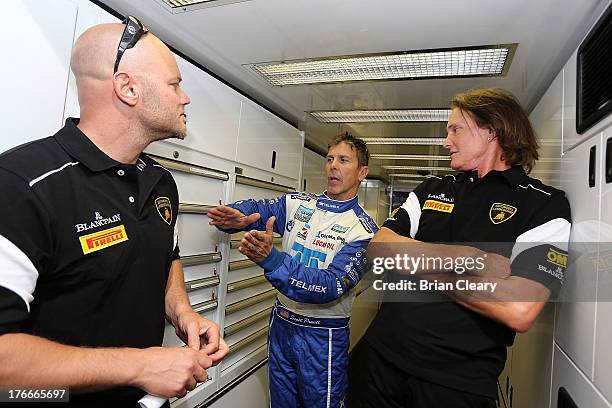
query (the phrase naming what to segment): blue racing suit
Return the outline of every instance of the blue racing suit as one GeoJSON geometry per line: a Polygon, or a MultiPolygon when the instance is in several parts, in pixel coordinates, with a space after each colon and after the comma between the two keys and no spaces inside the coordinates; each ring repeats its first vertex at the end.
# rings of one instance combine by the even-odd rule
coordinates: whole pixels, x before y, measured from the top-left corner
{"type": "Polygon", "coordinates": [[[347,385],[347,372],[349,339],[348,324],[356,287],[364,272],[365,248],[378,228],[371,217],[359,206],[357,197],[344,201],[333,200],[323,195],[300,193],[290,193],[277,198],[268,200],[245,200],[229,205],[247,215],[260,212],[261,219],[244,229],[264,230],[268,217],[275,216],[274,230],[283,237],[283,252],[272,247],[272,252],[260,264],[267,279],[279,291],[271,318],[268,342],[271,407],[340,407],[344,405],[344,397],[347,385]]]}

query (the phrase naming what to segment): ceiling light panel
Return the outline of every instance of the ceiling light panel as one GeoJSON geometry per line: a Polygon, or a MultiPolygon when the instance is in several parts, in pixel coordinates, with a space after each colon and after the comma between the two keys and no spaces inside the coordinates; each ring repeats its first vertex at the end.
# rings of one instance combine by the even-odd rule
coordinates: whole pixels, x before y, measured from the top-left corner
{"type": "Polygon", "coordinates": [[[451,111],[450,109],[399,109],[395,110],[361,110],[339,111],[314,111],[308,112],[321,123],[347,123],[370,122],[447,122],[451,111]]]}
{"type": "Polygon", "coordinates": [[[198,4],[207,3],[215,0],[162,0],[163,2],[173,8],[180,7],[188,6],[198,4]]]}
{"type": "Polygon", "coordinates": [[[444,138],[360,138],[366,143],[372,145],[442,145],[444,141],[444,138]]]}
{"type": "Polygon", "coordinates": [[[422,155],[400,154],[370,154],[370,158],[374,159],[389,160],[438,160],[442,161],[446,160],[446,161],[450,160],[450,156],[434,155],[422,155]]]}
{"type": "Polygon", "coordinates": [[[164,6],[167,10],[174,14],[187,12],[209,7],[213,7],[220,6],[228,4],[248,1],[252,0],[157,0],[157,2],[164,6]]]}
{"type": "Polygon", "coordinates": [[[394,173],[390,174],[386,174],[390,177],[405,179],[415,179],[415,181],[423,181],[423,179],[429,178],[433,176],[429,175],[420,175],[416,174],[400,173],[394,173]]]}
{"type": "Polygon", "coordinates": [[[412,170],[419,171],[417,170],[432,171],[451,171],[453,170],[449,167],[426,166],[401,166],[403,165],[396,166],[391,165],[387,166],[381,166],[383,169],[388,170],[412,170]]]}
{"type": "Polygon", "coordinates": [[[353,55],[349,56],[331,57],[250,64],[246,65],[272,85],[279,86],[375,80],[396,80],[487,76],[501,76],[506,74],[518,44],[503,44],[461,48],[395,52],[391,53],[353,55]]]}

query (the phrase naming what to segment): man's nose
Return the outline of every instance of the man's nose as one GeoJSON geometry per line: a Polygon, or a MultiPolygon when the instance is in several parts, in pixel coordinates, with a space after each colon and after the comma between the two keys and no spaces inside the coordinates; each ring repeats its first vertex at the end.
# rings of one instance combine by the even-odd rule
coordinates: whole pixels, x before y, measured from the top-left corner
{"type": "Polygon", "coordinates": [[[181,101],[183,105],[187,105],[191,103],[191,101],[188,95],[183,91],[181,101]]]}
{"type": "Polygon", "coordinates": [[[442,146],[450,151],[451,145],[452,147],[449,134],[447,132],[447,134],[443,142],[442,146]]]}

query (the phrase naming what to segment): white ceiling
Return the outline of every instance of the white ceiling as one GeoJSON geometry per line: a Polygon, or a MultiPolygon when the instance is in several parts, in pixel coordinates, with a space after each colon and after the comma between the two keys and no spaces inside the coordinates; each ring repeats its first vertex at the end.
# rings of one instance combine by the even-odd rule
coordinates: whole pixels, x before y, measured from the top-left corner
{"type": "MultiPolygon", "coordinates": [[[[444,0],[420,2],[405,0],[250,0],[173,14],[157,0],[101,0],[105,4],[122,14],[135,14],[159,37],[267,107],[291,120],[306,132],[307,145],[323,150],[328,139],[340,130],[350,130],[360,136],[396,136],[401,137],[444,136],[444,124],[366,124],[356,125],[320,124],[304,112],[314,110],[444,107],[455,93],[471,88],[499,85],[512,91],[528,110],[532,109],[605,6],[607,0],[444,0]],[[408,81],[384,81],[338,84],[295,86],[280,88],[273,87],[244,66],[249,63],[368,53],[495,44],[519,43],[508,76],[499,78],[447,79],[408,81]]],[[[373,146],[375,152],[421,153],[414,146],[378,148],[373,146]]],[[[436,153],[436,149],[423,148],[425,152],[436,153]]],[[[385,164],[414,164],[405,161],[385,164]]]]}

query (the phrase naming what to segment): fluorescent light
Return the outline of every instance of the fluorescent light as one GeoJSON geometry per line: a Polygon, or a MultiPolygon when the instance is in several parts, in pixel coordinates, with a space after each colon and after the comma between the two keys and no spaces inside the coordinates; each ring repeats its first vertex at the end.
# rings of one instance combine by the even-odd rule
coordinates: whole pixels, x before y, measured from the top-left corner
{"type": "Polygon", "coordinates": [[[383,169],[388,170],[412,170],[437,171],[454,171],[449,167],[426,166],[400,166],[402,165],[396,166],[391,165],[387,166],[381,166],[383,169]]]}
{"type": "Polygon", "coordinates": [[[432,177],[432,175],[420,175],[416,174],[400,173],[393,173],[391,174],[387,174],[387,176],[396,178],[407,179],[416,179],[413,181],[423,181],[423,179],[426,179],[432,177]]]}
{"type": "Polygon", "coordinates": [[[228,4],[242,2],[251,0],[156,0],[164,6],[169,7],[169,11],[175,14],[184,12],[188,11],[192,11],[203,8],[220,6],[228,4]]]}
{"type": "Polygon", "coordinates": [[[561,158],[542,157],[536,161],[536,165],[538,163],[559,163],[561,162],[561,158]]]}
{"type": "Polygon", "coordinates": [[[425,137],[423,138],[361,138],[365,143],[373,145],[442,145],[445,138],[431,138],[425,137]]]}
{"type": "Polygon", "coordinates": [[[387,80],[493,76],[502,76],[506,74],[518,44],[503,44],[458,48],[391,52],[393,53],[364,54],[248,64],[246,66],[261,76],[273,86],[278,86],[373,80],[387,80]]]}
{"type": "Polygon", "coordinates": [[[188,6],[196,4],[205,3],[215,0],[161,0],[165,3],[173,8],[178,7],[188,6]]]}
{"type": "Polygon", "coordinates": [[[361,110],[339,111],[314,111],[308,112],[321,123],[342,123],[365,122],[447,122],[451,111],[450,109],[399,109],[395,110],[361,110]]]}
{"type": "Polygon", "coordinates": [[[450,156],[434,155],[422,155],[400,154],[370,154],[370,158],[374,159],[391,160],[450,160],[450,156]]]}
{"type": "Polygon", "coordinates": [[[557,139],[537,139],[538,144],[543,147],[546,146],[560,146],[561,144],[561,140],[557,139]]]}
{"type": "MultiPolygon", "coordinates": [[[[426,137],[414,138],[392,138],[383,137],[377,138],[363,137],[362,140],[368,144],[375,145],[442,145],[445,139],[445,138],[426,137]]],[[[537,141],[539,145],[543,147],[552,146],[560,146],[561,141],[556,139],[538,139],[537,141]]]]}
{"type": "Polygon", "coordinates": [[[529,173],[532,174],[546,174],[557,175],[559,172],[559,170],[547,169],[534,169],[529,173]]]}

